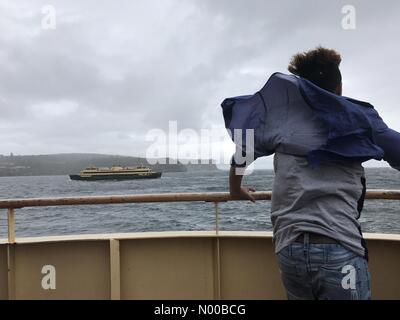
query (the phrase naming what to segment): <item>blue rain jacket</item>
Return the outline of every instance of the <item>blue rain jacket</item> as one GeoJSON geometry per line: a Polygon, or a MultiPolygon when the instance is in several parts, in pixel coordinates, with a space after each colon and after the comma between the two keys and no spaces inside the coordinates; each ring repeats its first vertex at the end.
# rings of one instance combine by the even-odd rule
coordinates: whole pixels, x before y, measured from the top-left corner
{"type": "Polygon", "coordinates": [[[363,162],[372,159],[388,161],[391,166],[400,170],[400,134],[387,126],[371,104],[331,93],[317,86],[305,79],[280,73],[274,73],[262,89],[254,94],[224,99],[221,105],[226,128],[242,154],[254,153],[254,158],[270,155],[275,152],[284,152],[290,154],[307,156],[310,167],[315,167],[322,163],[343,163],[356,161],[363,162]],[[254,129],[254,143],[246,140],[245,129],[254,129]],[[235,129],[242,129],[241,141],[235,140],[233,133],[235,129]]]}

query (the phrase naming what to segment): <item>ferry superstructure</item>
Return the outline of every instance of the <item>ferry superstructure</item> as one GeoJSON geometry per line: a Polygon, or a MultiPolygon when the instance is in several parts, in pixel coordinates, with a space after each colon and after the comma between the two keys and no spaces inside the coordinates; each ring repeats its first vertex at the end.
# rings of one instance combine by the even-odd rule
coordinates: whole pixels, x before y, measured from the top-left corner
{"type": "Polygon", "coordinates": [[[73,174],[69,175],[71,180],[83,180],[87,181],[106,180],[120,180],[143,179],[151,179],[160,178],[163,172],[155,172],[150,168],[143,166],[132,167],[128,167],[114,166],[110,168],[98,168],[93,166],[85,169],[81,171],[79,175],[75,175],[73,174]]]}

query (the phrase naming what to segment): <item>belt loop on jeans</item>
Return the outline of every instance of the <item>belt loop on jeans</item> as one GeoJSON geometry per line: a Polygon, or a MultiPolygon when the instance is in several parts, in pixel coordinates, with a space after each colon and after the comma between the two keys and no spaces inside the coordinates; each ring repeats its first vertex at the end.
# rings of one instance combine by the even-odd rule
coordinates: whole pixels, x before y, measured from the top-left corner
{"type": "Polygon", "coordinates": [[[303,236],[303,248],[304,256],[307,257],[307,253],[309,249],[309,235],[308,233],[304,233],[303,236]]]}
{"type": "Polygon", "coordinates": [[[304,247],[308,249],[309,245],[309,233],[304,233],[304,240],[303,244],[304,242],[304,247]]]}
{"type": "Polygon", "coordinates": [[[329,259],[330,249],[330,247],[326,246],[323,247],[324,259],[324,263],[328,263],[329,259]]]}

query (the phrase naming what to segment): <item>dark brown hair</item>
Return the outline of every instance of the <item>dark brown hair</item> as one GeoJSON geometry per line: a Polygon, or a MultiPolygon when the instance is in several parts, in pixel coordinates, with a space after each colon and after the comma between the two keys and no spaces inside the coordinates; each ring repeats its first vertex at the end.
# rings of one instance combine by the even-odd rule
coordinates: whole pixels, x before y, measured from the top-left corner
{"type": "Polygon", "coordinates": [[[304,78],[312,82],[316,85],[335,94],[339,85],[340,87],[342,79],[339,67],[341,61],[341,57],[339,53],[334,50],[324,48],[320,46],[315,49],[294,55],[291,60],[288,69],[291,73],[304,78]]]}

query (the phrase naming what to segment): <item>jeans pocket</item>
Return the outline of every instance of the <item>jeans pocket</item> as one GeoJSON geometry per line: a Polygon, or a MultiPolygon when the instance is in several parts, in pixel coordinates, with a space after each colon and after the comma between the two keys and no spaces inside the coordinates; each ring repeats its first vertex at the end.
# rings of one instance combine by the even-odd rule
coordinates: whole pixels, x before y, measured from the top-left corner
{"type": "Polygon", "coordinates": [[[278,254],[278,264],[280,271],[283,284],[287,293],[288,299],[292,300],[296,300],[313,299],[311,287],[307,280],[307,276],[304,269],[302,271],[301,261],[286,256],[282,254],[278,254]]]}
{"type": "Polygon", "coordinates": [[[283,273],[296,275],[298,274],[296,266],[296,263],[283,253],[278,253],[277,256],[278,263],[280,271],[283,273]]]}
{"type": "Polygon", "coordinates": [[[320,267],[318,279],[319,281],[319,287],[325,298],[349,300],[370,299],[369,278],[367,265],[365,259],[361,257],[356,257],[354,258],[336,265],[324,265],[320,267]]]}
{"type": "Polygon", "coordinates": [[[339,264],[341,265],[334,266],[330,265],[326,266],[321,266],[319,272],[319,279],[324,283],[325,283],[339,287],[343,287],[342,282],[343,284],[345,274],[343,272],[345,265],[339,264]]]}

